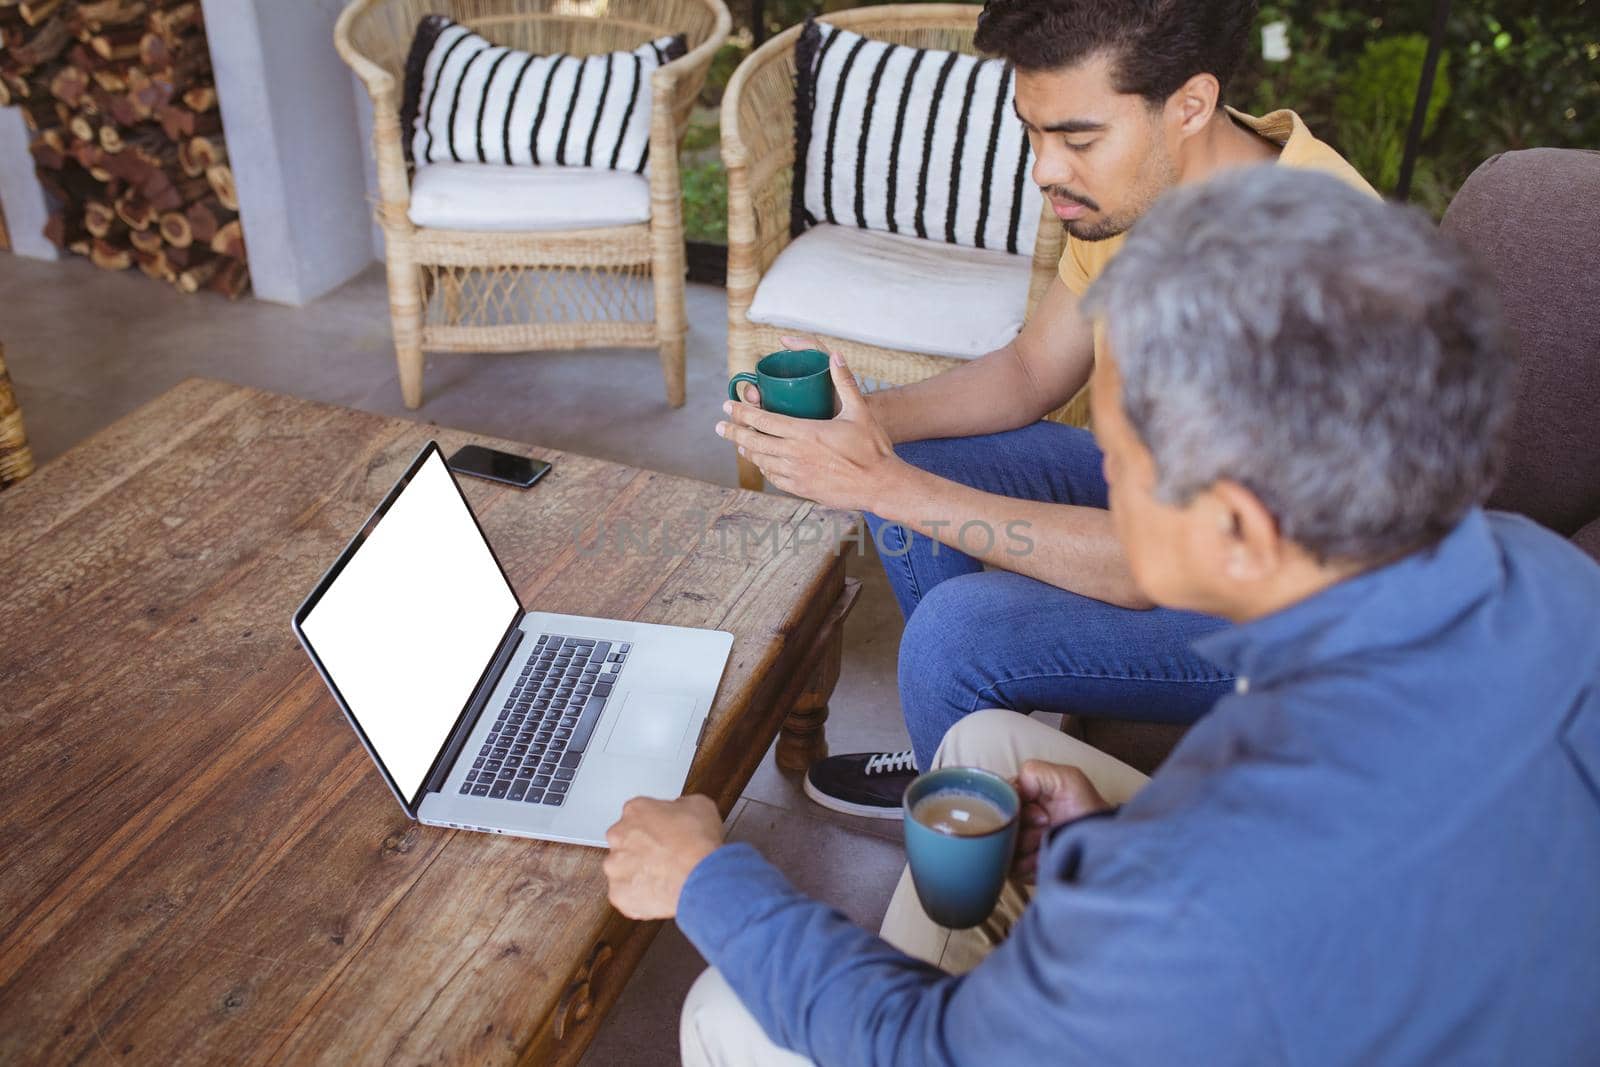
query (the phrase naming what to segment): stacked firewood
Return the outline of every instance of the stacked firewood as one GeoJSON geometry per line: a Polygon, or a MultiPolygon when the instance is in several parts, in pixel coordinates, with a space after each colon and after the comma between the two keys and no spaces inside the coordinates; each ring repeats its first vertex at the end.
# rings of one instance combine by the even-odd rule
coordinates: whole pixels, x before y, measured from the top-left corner
{"type": "Polygon", "coordinates": [[[232,171],[229,166],[199,0],[0,0],[0,105],[18,105],[34,135],[31,148],[39,179],[53,203],[45,235],[62,249],[81,254],[105,269],[138,269],[190,293],[207,288],[236,298],[248,288],[249,276],[232,171]]]}

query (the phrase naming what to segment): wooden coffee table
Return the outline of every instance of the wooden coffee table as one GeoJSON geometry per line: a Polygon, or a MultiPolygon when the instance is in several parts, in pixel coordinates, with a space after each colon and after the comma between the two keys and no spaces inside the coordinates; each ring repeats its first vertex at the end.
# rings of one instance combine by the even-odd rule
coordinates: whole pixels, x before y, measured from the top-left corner
{"type": "MultiPolygon", "coordinates": [[[[627,921],[606,904],[601,850],[423,827],[406,819],[292,636],[293,608],[430,436],[449,451],[475,436],[195,379],[87,441],[0,496],[0,781],[0,1062],[573,1063],[660,925],[627,921]]],[[[848,519],[793,499],[734,490],[582,457],[489,440],[493,445],[554,460],[554,471],[529,492],[465,478],[468,497],[525,604],[543,610],[729,629],[737,638],[689,784],[729,810],[781,728],[783,762],[796,767],[825,752],[822,726],[839,667],[842,621],[857,592],[825,531],[848,519]],[[638,550],[641,525],[706,533],[667,553],[638,550]],[[629,551],[593,551],[596,529],[633,526],[629,551]]]]}

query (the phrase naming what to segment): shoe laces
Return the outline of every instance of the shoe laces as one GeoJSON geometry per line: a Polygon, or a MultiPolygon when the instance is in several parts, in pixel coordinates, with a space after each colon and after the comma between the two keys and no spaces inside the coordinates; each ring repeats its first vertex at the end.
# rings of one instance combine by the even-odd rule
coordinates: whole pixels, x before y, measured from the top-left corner
{"type": "Polygon", "coordinates": [[[864,769],[866,775],[916,772],[917,768],[913,750],[903,750],[905,751],[878,753],[869,758],[864,769]]]}

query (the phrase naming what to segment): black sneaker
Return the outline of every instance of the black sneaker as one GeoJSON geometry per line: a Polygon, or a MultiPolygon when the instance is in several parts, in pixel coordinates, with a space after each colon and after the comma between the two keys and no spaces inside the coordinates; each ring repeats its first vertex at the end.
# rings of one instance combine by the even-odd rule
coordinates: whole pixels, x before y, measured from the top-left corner
{"type": "Polygon", "coordinates": [[[827,757],[811,765],[804,778],[804,791],[815,803],[833,810],[862,817],[899,820],[903,817],[902,801],[905,790],[919,773],[912,749],[898,752],[854,753],[827,757]]]}

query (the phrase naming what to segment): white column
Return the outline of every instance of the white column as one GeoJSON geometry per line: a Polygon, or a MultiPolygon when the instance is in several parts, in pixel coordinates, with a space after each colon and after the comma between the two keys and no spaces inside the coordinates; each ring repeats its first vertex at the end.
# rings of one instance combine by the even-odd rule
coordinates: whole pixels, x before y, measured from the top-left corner
{"type": "Polygon", "coordinates": [[[53,261],[59,257],[58,251],[42,234],[49,213],[47,199],[37,179],[29,149],[30,135],[19,108],[0,108],[0,204],[3,208],[12,251],[19,256],[53,261]]]}
{"type": "Polygon", "coordinates": [[[359,128],[350,88],[350,73],[333,48],[332,29],[342,3],[331,0],[202,0],[230,164],[234,172],[254,291],[257,298],[294,305],[309,303],[370,265],[373,249],[359,128]]]}
{"type": "Polygon", "coordinates": [[[376,162],[372,144],[374,113],[371,98],[362,82],[352,73],[351,75],[360,140],[366,193],[368,200],[372,237],[372,253],[374,260],[382,262],[384,258],[384,241],[383,230],[376,217],[375,209],[380,197],[376,162]]]}

